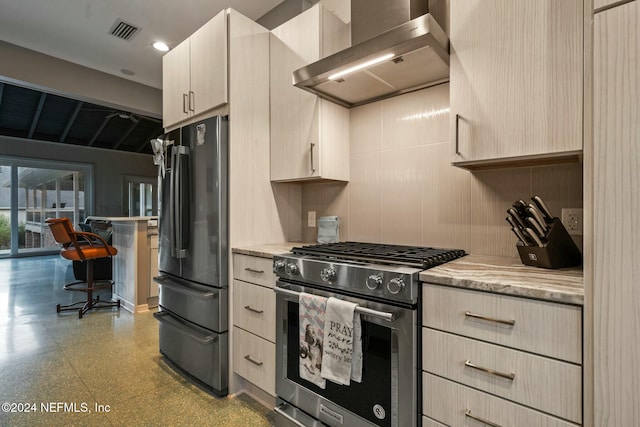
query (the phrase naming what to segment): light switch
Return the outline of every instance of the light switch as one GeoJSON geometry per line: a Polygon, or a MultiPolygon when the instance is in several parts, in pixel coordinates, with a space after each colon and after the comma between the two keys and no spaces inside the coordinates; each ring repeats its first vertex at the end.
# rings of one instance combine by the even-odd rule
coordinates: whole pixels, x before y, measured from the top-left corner
{"type": "Polygon", "coordinates": [[[308,211],[308,227],[316,227],[316,212],[314,211],[308,211]]]}

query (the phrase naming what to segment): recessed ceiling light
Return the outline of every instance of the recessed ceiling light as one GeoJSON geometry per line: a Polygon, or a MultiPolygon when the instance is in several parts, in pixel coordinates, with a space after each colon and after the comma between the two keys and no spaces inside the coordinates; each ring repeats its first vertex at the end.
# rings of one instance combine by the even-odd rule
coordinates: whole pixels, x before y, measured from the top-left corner
{"type": "Polygon", "coordinates": [[[120,70],[123,74],[131,76],[136,74],[135,73],[135,72],[129,69],[124,68],[120,70]]]}
{"type": "Polygon", "coordinates": [[[155,42],[154,42],[152,46],[157,50],[160,51],[165,52],[169,50],[169,46],[163,42],[159,41],[155,42]]]}

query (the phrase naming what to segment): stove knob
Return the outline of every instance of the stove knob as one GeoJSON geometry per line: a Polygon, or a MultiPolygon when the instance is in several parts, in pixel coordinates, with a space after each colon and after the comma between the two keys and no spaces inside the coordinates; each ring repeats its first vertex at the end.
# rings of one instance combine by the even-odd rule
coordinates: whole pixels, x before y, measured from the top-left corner
{"type": "Polygon", "coordinates": [[[367,278],[366,283],[367,289],[374,290],[381,286],[383,282],[382,277],[379,275],[371,275],[367,278]]]}
{"type": "Polygon", "coordinates": [[[286,263],[285,262],[284,260],[277,260],[279,261],[275,261],[273,265],[273,272],[277,274],[277,273],[282,272],[285,268],[286,263]]]}
{"type": "Polygon", "coordinates": [[[298,267],[297,265],[293,263],[290,263],[286,265],[285,269],[285,273],[289,275],[294,275],[298,274],[298,267]]]}
{"type": "Polygon", "coordinates": [[[387,285],[387,289],[390,293],[395,295],[399,293],[404,289],[405,285],[405,284],[402,278],[393,278],[395,279],[391,279],[387,285]]]}
{"type": "Polygon", "coordinates": [[[336,276],[336,272],[334,268],[332,267],[327,267],[322,270],[320,274],[321,275],[321,279],[326,282],[331,282],[335,280],[336,276]]]}

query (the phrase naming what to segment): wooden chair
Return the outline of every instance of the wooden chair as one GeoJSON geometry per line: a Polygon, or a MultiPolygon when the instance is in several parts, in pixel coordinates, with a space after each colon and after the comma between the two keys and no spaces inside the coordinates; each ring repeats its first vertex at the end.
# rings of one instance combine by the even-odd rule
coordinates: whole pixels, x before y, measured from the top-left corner
{"type": "Polygon", "coordinates": [[[74,230],[71,221],[67,218],[50,218],[45,221],[48,225],[56,242],[62,245],[60,253],[62,258],[72,261],[82,261],[87,263],[85,282],[74,282],[64,286],[65,290],[83,291],[87,293],[86,301],[82,301],[67,305],[58,304],[56,308],[58,313],[62,311],[77,310],[80,318],[89,310],[101,308],[120,307],[120,300],[114,301],[108,301],[100,300],[99,294],[94,298],[93,291],[113,286],[113,281],[95,281],[93,276],[94,266],[94,260],[102,258],[111,257],[117,254],[117,249],[109,245],[103,238],[96,234],[74,230]],[[83,285],[78,288],[78,284],[83,285]],[[78,308],[81,303],[82,307],[78,308]]]}

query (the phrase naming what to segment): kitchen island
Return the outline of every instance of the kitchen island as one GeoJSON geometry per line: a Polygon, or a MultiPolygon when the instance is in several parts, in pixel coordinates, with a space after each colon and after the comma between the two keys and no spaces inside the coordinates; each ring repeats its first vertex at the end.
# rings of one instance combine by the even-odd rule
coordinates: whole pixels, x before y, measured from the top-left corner
{"type": "Polygon", "coordinates": [[[158,306],[158,287],[153,281],[153,277],[158,275],[158,221],[156,216],[134,217],[111,217],[89,216],[86,222],[94,220],[107,222],[111,223],[113,235],[112,245],[118,250],[118,254],[113,258],[113,279],[114,283],[113,298],[121,300],[121,306],[133,313],[143,312],[158,306]]]}

